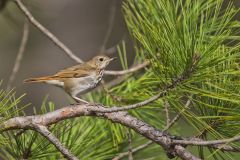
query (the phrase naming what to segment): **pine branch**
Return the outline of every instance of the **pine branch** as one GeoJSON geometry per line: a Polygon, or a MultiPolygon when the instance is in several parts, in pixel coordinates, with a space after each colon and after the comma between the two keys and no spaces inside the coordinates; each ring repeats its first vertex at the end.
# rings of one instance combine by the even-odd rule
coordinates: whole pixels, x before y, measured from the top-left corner
{"type": "Polygon", "coordinates": [[[65,157],[66,158],[69,160],[78,160],[78,158],[71,154],[69,150],[63,146],[59,140],[48,130],[46,126],[43,126],[38,124],[34,124],[33,126],[35,131],[36,130],[38,132],[52,143],[65,157]]]}
{"type": "Polygon", "coordinates": [[[126,112],[103,113],[95,112],[96,109],[101,110],[105,110],[106,108],[100,105],[91,106],[83,105],[78,105],[74,106],[65,107],[42,115],[29,116],[23,117],[16,117],[8,120],[0,124],[1,132],[10,130],[19,129],[29,129],[36,130],[35,126],[37,125],[44,126],[48,126],[70,118],[78,117],[83,116],[87,116],[102,117],[111,121],[114,123],[118,123],[132,129],[143,136],[155,142],[160,145],[168,152],[172,153],[177,156],[178,156],[184,160],[200,160],[193,155],[184,148],[180,146],[173,148],[171,142],[172,140],[170,135],[165,135],[160,131],[146,123],[130,115],[126,112]]]}
{"type": "Polygon", "coordinates": [[[189,70],[186,72],[185,72],[176,79],[169,85],[165,87],[165,89],[156,95],[151,97],[151,98],[145,100],[141,102],[125,106],[119,107],[109,107],[104,109],[100,109],[93,110],[97,112],[109,113],[113,112],[124,111],[141,107],[146,105],[157,100],[162,97],[163,97],[171,90],[176,88],[181,83],[189,77],[192,72],[194,67],[191,67],[191,70],[189,70]]]}

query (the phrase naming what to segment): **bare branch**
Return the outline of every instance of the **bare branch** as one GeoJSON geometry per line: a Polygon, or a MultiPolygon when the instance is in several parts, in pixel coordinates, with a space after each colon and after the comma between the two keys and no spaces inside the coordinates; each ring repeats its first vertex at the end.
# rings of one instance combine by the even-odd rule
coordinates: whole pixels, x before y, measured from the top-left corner
{"type": "Polygon", "coordinates": [[[100,53],[104,52],[106,48],[106,45],[110,37],[113,27],[116,13],[116,2],[118,1],[114,0],[113,0],[110,10],[108,23],[108,27],[105,35],[101,49],[100,48],[100,53]]]}
{"type": "Polygon", "coordinates": [[[171,137],[158,130],[144,122],[130,115],[126,112],[103,113],[95,112],[93,111],[97,108],[100,110],[105,110],[105,107],[99,105],[91,106],[81,105],[72,106],[66,107],[41,115],[30,116],[22,117],[18,117],[12,118],[0,124],[0,130],[1,132],[9,130],[18,129],[34,129],[34,126],[37,125],[46,126],[57,123],[63,120],[75,117],[86,116],[102,117],[111,121],[114,123],[119,123],[127,127],[132,129],[143,136],[155,142],[163,147],[167,151],[171,153],[175,154],[184,160],[200,160],[193,155],[184,148],[179,147],[172,149],[172,141],[171,137]],[[189,159],[189,154],[191,156],[189,159]]]}
{"type": "Polygon", "coordinates": [[[143,68],[144,68],[149,65],[149,61],[146,61],[142,63],[132,67],[132,68],[126,70],[118,71],[111,71],[109,70],[104,72],[105,75],[114,75],[116,76],[128,74],[135,72],[143,68]]]}
{"type": "Polygon", "coordinates": [[[67,46],[63,43],[53,34],[46,28],[36,20],[26,7],[22,2],[21,0],[14,0],[18,7],[23,13],[29,21],[32,24],[45,35],[56,45],[66,53],[70,58],[79,63],[83,63],[83,61],[74,54],[67,46]]]}
{"type": "Polygon", "coordinates": [[[26,19],[25,20],[23,28],[23,32],[21,41],[20,46],[18,51],[17,56],[15,60],[13,69],[9,79],[9,81],[7,85],[6,90],[10,91],[9,90],[11,89],[13,81],[15,80],[16,75],[19,70],[21,63],[26,47],[27,41],[28,41],[29,33],[29,25],[26,19]]]}
{"type": "MultiPolygon", "coordinates": [[[[132,152],[133,154],[141,150],[146,148],[150,145],[153,144],[153,141],[148,141],[148,142],[144,144],[132,149],[132,152]]],[[[119,155],[112,159],[113,160],[119,160],[127,156],[128,156],[129,152],[123,152],[125,153],[120,153],[119,155]]]]}
{"type": "Polygon", "coordinates": [[[69,150],[65,148],[57,138],[48,130],[46,126],[38,125],[33,125],[35,131],[36,130],[38,132],[52,143],[65,157],[66,159],[71,160],[78,160],[78,158],[71,154],[69,150]]]}

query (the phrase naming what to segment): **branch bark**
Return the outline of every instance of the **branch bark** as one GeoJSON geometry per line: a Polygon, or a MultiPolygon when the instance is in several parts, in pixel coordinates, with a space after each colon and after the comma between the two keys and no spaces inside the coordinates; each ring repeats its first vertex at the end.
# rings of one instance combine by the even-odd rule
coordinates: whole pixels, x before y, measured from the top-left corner
{"type": "Polygon", "coordinates": [[[106,108],[100,105],[91,106],[81,105],[77,105],[75,106],[70,106],[59,109],[55,111],[40,115],[21,117],[16,117],[8,120],[4,122],[0,125],[0,132],[16,129],[34,129],[34,125],[47,126],[57,123],[60,121],[71,118],[83,116],[87,116],[102,117],[111,121],[114,123],[118,123],[132,129],[143,136],[151,140],[160,145],[168,152],[172,153],[177,156],[185,160],[200,160],[193,155],[183,147],[172,148],[172,141],[171,136],[167,135],[144,122],[130,115],[126,112],[122,112],[104,113],[95,112],[94,110],[105,110],[106,108]]]}

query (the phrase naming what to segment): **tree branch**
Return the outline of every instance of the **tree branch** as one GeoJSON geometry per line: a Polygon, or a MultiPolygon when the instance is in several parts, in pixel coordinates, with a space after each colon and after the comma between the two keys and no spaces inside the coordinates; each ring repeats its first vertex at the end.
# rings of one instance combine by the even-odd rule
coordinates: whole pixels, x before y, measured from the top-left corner
{"type": "Polygon", "coordinates": [[[7,85],[6,90],[10,91],[9,90],[11,89],[13,81],[15,80],[16,75],[19,70],[21,63],[26,47],[27,41],[28,41],[29,33],[29,25],[26,19],[25,20],[23,28],[23,32],[21,41],[20,46],[18,51],[17,56],[15,60],[13,69],[9,79],[9,81],[7,85]]]}
{"type": "Polygon", "coordinates": [[[52,143],[65,157],[66,159],[71,160],[78,160],[78,158],[71,154],[69,150],[65,148],[57,138],[48,130],[46,126],[40,125],[34,125],[33,124],[34,128],[32,128],[38,132],[52,143]]]}
{"type": "Polygon", "coordinates": [[[46,36],[56,45],[66,53],[70,58],[79,63],[83,63],[83,61],[74,54],[67,46],[63,43],[53,34],[46,28],[36,20],[26,7],[22,2],[21,0],[14,0],[14,1],[19,9],[20,9],[29,21],[32,24],[40,31],[46,36]]]}
{"type": "Polygon", "coordinates": [[[240,141],[240,136],[236,136],[231,138],[219,140],[213,140],[205,141],[201,139],[197,138],[187,138],[183,140],[173,140],[172,143],[174,144],[189,145],[205,146],[213,146],[217,145],[230,143],[233,142],[240,141]]]}
{"type": "Polygon", "coordinates": [[[73,106],[66,107],[41,115],[30,116],[22,117],[18,117],[12,118],[0,124],[1,132],[9,130],[18,129],[34,129],[34,125],[48,126],[52,124],[58,123],[60,121],[71,118],[83,116],[87,116],[102,117],[111,121],[114,123],[119,123],[123,125],[132,129],[138,133],[160,145],[167,151],[175,154],[184,160],[200,160],[193,155],[184,148],[182,147],[172,148],[172,141],[171,137],[158,130],[144,122],[130,115],[126,112],[103,113],[95,112],[96,109],[101,110],[105,110],[105,107],[99,105],[91,106],[81,105],[77,105],[73,106]]]}
{"type": "Polygon", "coordinates": [[[150,64],[149,61],[146,61],[142,63],[132,67],[132,68],[126,70],[118,71],[112,71],[108,70],[103,73],[106,75],[112,75],[116,76],[128,74],[135,72],[143,68],[144,68],[150,64]]]}
{"type": "MultiPolygon", "coordinates": [[[[162,91],[156,95],[151,97],[151,98],[145,100],[141,102],[125,106],[120,107],[114,106],[116,107],[109,107],[102,109],[100,109],[96,108],[96,110],[92,110],[97,112],[108,113],[115,112],[128,110],[138,108],[146,105],[154,101],[155,101],[160,98],[165,96],[169,91],[175,88],[183,81],[189,76],[190,72],[188,74],[184,73],[176,79],[169,85],[164,88],[166,89],[162,91]]],[[[91,106],[90,104],[89,106],[91,106]]]]}

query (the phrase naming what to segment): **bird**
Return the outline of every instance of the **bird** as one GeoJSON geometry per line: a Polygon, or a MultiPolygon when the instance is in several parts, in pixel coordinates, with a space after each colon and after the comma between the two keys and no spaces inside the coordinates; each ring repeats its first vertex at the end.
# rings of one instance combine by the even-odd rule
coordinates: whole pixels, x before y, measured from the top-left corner
{"type": "Polygon", "coordinates": [[[101,56],[96,56],[94,57],[90,60],[84,63],[77,65],[61,70],[55,74],[51,76],[47,76],[35,78],[31,78],[24,80],[24,83],[32,83],[41,82],[53,85],[64,89],[66,93],[67,93],[78,103],[85,103],[87,104],[88,102],[76,96],[79,94],[84,94],[90,91],[96,87],[100,82],[102,80],[105,68],[108,66],[111,61],[115,59],[104,55],[99,55],[101,56]]]}

